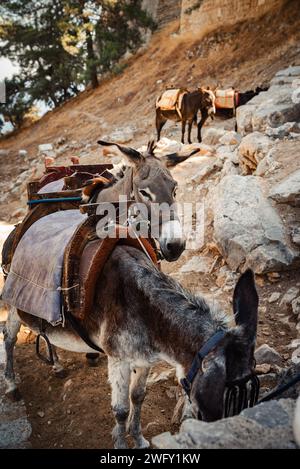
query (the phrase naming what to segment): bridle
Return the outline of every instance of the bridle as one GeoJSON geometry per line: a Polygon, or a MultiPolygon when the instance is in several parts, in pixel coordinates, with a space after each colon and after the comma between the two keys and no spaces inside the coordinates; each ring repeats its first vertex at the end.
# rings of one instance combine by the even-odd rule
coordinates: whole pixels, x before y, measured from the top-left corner
{"type": "MultiPolygon", "coordinates": [[[[248,375],[238,380],[231,381],[226,382],[226,386],[224,396],[224,408],[223,417],[227,417],[238,414],[245,408],[253,407],[258,402],[259,388],[259,380],[254,370],[255,365],[252,372],[248,375]]],[[[223,339],[228,331],[220,330],[211,336],[208,340],[197,353],[187,374],[180,382],[190,402],[190,395],[193,382],[200,369],[203,374],[202,365],[203,360],[223,339]]]]}

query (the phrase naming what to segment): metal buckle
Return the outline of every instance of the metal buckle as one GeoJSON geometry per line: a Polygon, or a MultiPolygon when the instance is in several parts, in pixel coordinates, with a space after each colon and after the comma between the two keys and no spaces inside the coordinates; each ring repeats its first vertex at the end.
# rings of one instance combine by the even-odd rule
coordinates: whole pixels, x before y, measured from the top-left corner
{"type": "Polygon", "coordinates": [[[54,365],[54,362],[52,348],[51,344],[48,338],[44,332],[41,332],[37,335],[36,340],[36,353],[38,357],[39,358],[46,363],[52,366],[54,365]],[[49,357],[42,355],[40,351],[40,338],[42,338],[45,342],[49,357]]]}

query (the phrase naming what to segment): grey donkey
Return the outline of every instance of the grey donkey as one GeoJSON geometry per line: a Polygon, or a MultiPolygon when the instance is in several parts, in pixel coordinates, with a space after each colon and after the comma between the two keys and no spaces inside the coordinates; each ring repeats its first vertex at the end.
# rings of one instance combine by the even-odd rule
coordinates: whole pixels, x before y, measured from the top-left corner
{"type": "MultiPolygon", "coordinates": [[[[144,253],[132,247],[122,245],[116,248],[110,257],[97,284],[97,293],[92,310],[84,326],[92,341],[104,350],[108,358],[108,371],[112,392],[112,409],[116,420],[112,435],[115,448],[127,448],[127,434],[132,435],[136,448],[147,448],[149,444],[142,434],[141,421],[141,410],[146,391],[146,382],[149,371],[154,364],[163,360],[175,367],[179,381],[186,375],[199,349],[218,331],[225,331],[224,337],[205,358],[192,384],[190,395],[194,416],[210,422],[223,417],[225,383],[244,378],[252,371],[254,349],[256,338],[258,301],[253,272],[249,270],[242,274],[236,285],[233,296],[234,327],[230,327],[225,314],[218,312],[207,303],[204,298],[193,295],[181,287],[179,283],[160,271],[152,264],[144,253]]],[[[16,398],[17,392],[13,368],[13,351],[21,320],[37,333],[39,329],[38,319],[26,313],[11,308],[4,331],[6,356],[5,376],[8,393],[16,398]]],[[[48,325],[45,331],[53,345],[69,350],[86,353],[93,352],[75,333],[67,320],[65,327],[48,325]]]]}

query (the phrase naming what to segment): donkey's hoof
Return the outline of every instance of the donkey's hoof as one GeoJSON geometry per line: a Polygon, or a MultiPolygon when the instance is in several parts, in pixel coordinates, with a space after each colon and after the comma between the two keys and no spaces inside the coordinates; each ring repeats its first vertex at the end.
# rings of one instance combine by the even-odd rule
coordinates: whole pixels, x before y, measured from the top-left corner
{"type": "Polygon", "coordinates": [[[86,356],[87,362],[90,367],[95,367],[99,366],[100,358],[100,354],[96,353],[87,353],[86,356]]]}
{"type": "Polygon", "coordinates": [[[56,378],[63,379],[67,377],[68,375],[68,371],[65,369],[61,369],[59,370],[54,370],[54,374],[56,378]]]}
{"type": "Polygon", "coordinates": [[[119,442],[115,442],[114,447],[114,449],[127,449],[129,448],[127,443],[125,442],[127,441],[117,441],[119,442]]]}
{"type": "Polygon", "coordinates": [[[146,449],[150,447],[150,442],[143,437],[142,437],[134,447],[134,449],[146,449]]]}
{"type": "Polygon", "coordinates": [[[10,400],[11,401],[16,402],[21,400],[22,399],[22,395],[19,390],[20,389],[17,388],[10,390],[5,393],[6,398],[10,400]]]}

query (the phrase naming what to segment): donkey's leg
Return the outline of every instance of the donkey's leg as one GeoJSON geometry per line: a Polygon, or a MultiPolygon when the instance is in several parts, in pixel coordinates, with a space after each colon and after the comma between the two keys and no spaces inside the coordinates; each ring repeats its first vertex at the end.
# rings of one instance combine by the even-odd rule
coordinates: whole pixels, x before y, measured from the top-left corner
{"type": "Polygon", "coordinates": [[[53,359],[54,363],[52,367],[56,377],[60,378],[64,378],[67,376],[67,372],[64,368],[59,361],[59,358],[57,354],[57,348],[53,345],[51,343],[53,359]]]}
{"type": "Polygon", "coordinates": [[[182,120],[182,137],[181,141],[183,145],[184,143],[185,132],[186,124],[186,120],[182,120]]]}
{"type": "Polygon", "coordinates": [[[16,384],[15,380],[15,376],[13,364],[13,359],[14,347],[17,340],[17,335],[20,329],[21,323],[19,316],[18,316],[16,308],[11,307],[9,311],[6,323],[3,330],[6,356],[6,361],[4,373],[5,380],[7,388],[6,395],[13,400],[20,400],[21,396],[16,384]]]}
{"type": "Polygon", "coordinates": [[[194,119],[190,121],[188,121],[188,143],[190,144],[192,143],[191,138],[192,125],[194,120],[194,119]]]}
{"type": "Polygon", "coordinates": [[[108,357],[108,375],[112,390],[112,409],[116,420],[116,424],[113,430],[112,435],[115,448],[120,449],[124,449],[128,447],[126,440],[126,425],[129,413],[129,399],[130,371],[130,367],[128,363],[120,360],[108,357]]]}
{"type": "Polygon", "coordinates": [[[161,131],[163,127],[167,121],[168,120],[164,118],[159,111],[158,109],[156,112],[156,123],[157,137],[157,141],[161,140],[160,139],[161,131]]]}
{"type": "Polygon", "coordinates": [[[202,128],[206,121],[208,117],[208,116],[205,112],[201,117],[201,119],[199,123],[198,124],[198,142],[201,143],[202,139],[201,132],[202,128]]]}
{"type": "Polygon", "coordinates": [[[128,424],[128,430],[130,434],[133,438],[135,442],[135,448],[146,448],[150,446],[149,442],[143,437],[142,432],[140,420],[141,418],[141,410],[143,402],[145,397],[146,391],[146,383],[147,377],[149,373],[150,368],[137,368],[136,373],[132,373],[131,383],[130,388],[130,398],[131,402],[130,413],[128,424]]]}

